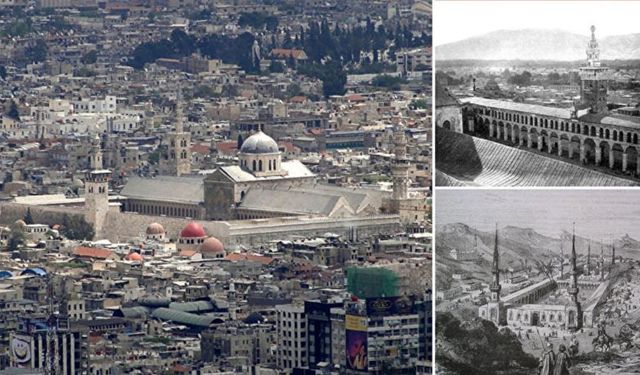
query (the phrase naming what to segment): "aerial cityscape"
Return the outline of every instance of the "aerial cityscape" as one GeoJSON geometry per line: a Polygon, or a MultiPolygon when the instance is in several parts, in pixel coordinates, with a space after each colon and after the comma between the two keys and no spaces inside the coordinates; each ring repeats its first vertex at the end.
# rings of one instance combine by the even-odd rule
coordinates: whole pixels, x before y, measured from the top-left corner
{"type": "Polygon", "coordinates": [[[627,203],[640,199],[639,191],[583,190],[560,191],[538,190],[491,191],[482,189],[467,192],[464,198],[455,190],[437,191],[438,204],[448,208],[437,210],[436,278],[436,359],[441,374],[631,374],[640,371],[638,352],[640,341],[640,289],[638,268],[640,264],[637,211],[627,203]],[[588,201],[592,203],[588,208],[580,209],[588,201]],[[476,207],[469,209],[470,202],[478,203],[476,207]],[[621,217],[635,217],[627,222],[621,217]]]}
{"type": "MultiPolygon", "coordinates": [[[[640,184],[640,158],[638,142],[640,121],[638,75],[637,34],[611,35],[613,17],[576,8],[580,14],[571,19],[570,26],[577,27],[582,19],[594,19],[595,23],[582,23],[580,34],[564,30],[565,24],[548,22],[543,27],[531,28],[526,24],[517,29],[502,29],[499,22],[492,31],[438,46],[435,103],[437,186],[631,186],[640,184]],[[605,37],[599,37],[600,29],[610,33],[605,37]],[[605,27],[599,28],[598,21],[605,27]]],[[[520,15],[517,10],[505,14],[520,15]]]]}
{"type": "Polygon", "coordinates": [[[432,3],[424,0],[131,0],[0,0],[0,374],[321,374],[432,374],[432,3]]]}

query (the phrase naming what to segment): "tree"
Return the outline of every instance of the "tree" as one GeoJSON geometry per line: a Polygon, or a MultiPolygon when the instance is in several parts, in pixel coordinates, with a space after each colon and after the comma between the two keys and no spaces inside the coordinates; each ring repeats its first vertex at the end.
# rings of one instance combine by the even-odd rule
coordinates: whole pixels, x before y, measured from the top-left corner
{"type": "Polygon", "coordinates": [[[334,95],[343,95],[345,92],[345,86],[347,82],[347,76],[345,72],[340,64],[336,62],[332,62],[325,64],[326,68],[323,79],[321,77],[323,84],[323,94],[327,97],[334,95]]]}
{"type": "Polygon", "coordinates": [[[409,107],[412,109],[428,109],[429,106],[428,105],[427,101],[422,99],[417,99],[419,100],[414,100],[410,103],[409,107]]]}
{"type": "Polygon", "coordinates": [[[63,217],[63,222],[61,226],[61,234],[67,238],[73,240],[89,240],[93,238],[95,234],[95,232],[93,228],[83,217],[74,215],[75,216],[69,216],[65,213],[63,217]]]}
{"type": "Polygon", "coordinates": [[[24,216],[23,220],[26,224],[30,225],[35,223],[34,222],[30,209],[31,208],[27,208],[27,210],[24,216]]]}
{"type": "Polygon", "coordinates": [[[403,78],[391,76],[384,74],[383,75],[379,75],[373,78],[371,82],[373,86],[386,88],[394,90],[398,90],[401,88],[401,84],[407,82],[403,78]]]}
{"type": "Polygon", "coordinates": [[[30,62],[36,62],[34,63],[43,62],[47,59],[48,51],[48,47],[45,41],[39,38],[36,42],[30,45],[26,48],[24,53],[26,59],[30,62]]]}
{"type": "Polygon", "coordinates": [[[97,62],[97,52],[96,50],[92,50],[88,52],[81,57],[81,62],[84,64],[93,64],[97,62]]]}
{"type": "Polygon", "coordinates": [[[0,79],[6,79],[7,75],[6,67],[2,65],[0,65],[0,79]]]}
{"type": "Polygon", "coordinates": [[[269,71],[272,73],[283,73],[285,70],[285,65],[280,62],[275,60],[271,60],[269,67],[269,71]]]}
{"type": "Polygon", "coordinates": [[[15,101],[11,100],[9,110],[7,113],[7,116],[18,121],[20,121],[20,116],[19,111],[17,105],[15,101]]]}
{"type": "Polygon", "coordinates": [[[237,142],[237,149],[239,150],[241,147],[244,141],[243,136],[242,138],[242,134],[239,133],[238,135],[237,142]]]}
{"type": "Polygon", "coordinates": [[[19,223],[14,223],[10,228],[11,232],[9,236],[7,245],[9,251],[15,251],[25,244],[26,239],[26,235],[23,226],[19,223]]]}

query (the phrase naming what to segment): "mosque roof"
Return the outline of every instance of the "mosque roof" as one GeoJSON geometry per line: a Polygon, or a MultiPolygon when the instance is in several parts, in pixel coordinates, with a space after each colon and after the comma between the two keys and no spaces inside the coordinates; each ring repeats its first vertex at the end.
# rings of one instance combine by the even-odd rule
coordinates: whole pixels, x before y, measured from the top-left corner
{"type": "Polygon", "coordinates": [[[259,131],[248,138],[241,144],[240,152],[244,153],[253,154],[263,154],[278,153],[279,149],[277,144],[274,139],[269,136],[261,131],[259,131]]]}
{"type": "Polygon", "coordinates": [[[131,199],[135,199],[152,201],[176,202],[190,204],[198,204],[203,202],[204,197],[203,176],[191,177],[163,176],[159,176],[152,178],[146,178],[134,176],[129,178],[125,186],[121,191],[121,195],[131,199]]]}
{"type": "Polygon", "coordinates": [[[287,176],[271,176],[257,177],[249,172],[244,170],[239,166],[226,166],[220,167],[220,171],[236,182],[266,181],[271,180],[300,178],[311,177],[315,176],[305,165],[298,160],[292,160],[281,163],[281,169],[287,172],[287,176]]]}

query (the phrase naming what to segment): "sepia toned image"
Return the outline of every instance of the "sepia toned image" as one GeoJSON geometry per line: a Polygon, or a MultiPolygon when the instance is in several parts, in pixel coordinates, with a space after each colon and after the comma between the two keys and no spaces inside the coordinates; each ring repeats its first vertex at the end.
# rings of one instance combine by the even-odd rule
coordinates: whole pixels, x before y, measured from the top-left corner
{"type": "Polygon", "coordinates": [[[440,186],[634,186],[640,184],[640,82],[640,27],[632,15],[640,12],[640,2],[513,1],[441,1],[436,3],[438,14],[434,25],[436,60],[435,120],[436,184],[440,186]]]}
{"type": "Polygon", "coordinates": [[[436,217],[436,363],[438,374],[631,374],[640,372],[640,223],[640,190],[533,190],[437,189],[436,196],[438,206],[436,217]]]}

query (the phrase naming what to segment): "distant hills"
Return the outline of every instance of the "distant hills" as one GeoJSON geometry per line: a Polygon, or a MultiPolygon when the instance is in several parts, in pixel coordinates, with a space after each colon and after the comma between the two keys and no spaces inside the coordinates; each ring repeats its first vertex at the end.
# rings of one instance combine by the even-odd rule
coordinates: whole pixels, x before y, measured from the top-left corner
{"type": "MultiPolygon", "coordinates": [[[[533,229],[508,226],[499,229],[499,236],[498,240],[502,263],[515,266],[526,261],[532,264],[538,259],[548,258],[551,254],[556,255],[560,254],[561,243],[565,254],[570,254],[571,248],[572,234],[564,230],[559,237],[550,237],[539,233],[533,229]]],[[[449,257],[449,250],[454,249],[468,250],[475,248],[475,239],[478,238],[478,251],[485,260],[490,261],[493,253],[495,233],[480,231],[461,223],[441,225],[437,231],[437,257],[449,257]]],[[[614,241],[617,255],[629,256],[640,258],[640,242],[627,234],[614,241]]],[[[576,235],[576,250],[578,254],[586,254],[590,240],[576,235]]],[[[591,252],[593,256],[600,255],[601,242],[591,241],[591,252]]],[[[605,257],[610,257],[610,250],[609,243],[604,243],[605,257]]]]}
{"type": "MultiPolygon", "coordinates": [[[[452,43],[436,46],[436,59],[440,61],[465,59],[472,60],[540,60],[573,61],[586,59],[586,47],[590,37],[561,30],[535,29],[523,29],[519,30],[500,30],[479,36],[452,43]]],[[[604,60],[621,60],[640,59],[640,34],[633,34],[613,36],[599,38],[596,32],[601,52],[600,58],[604,60]]]]}

